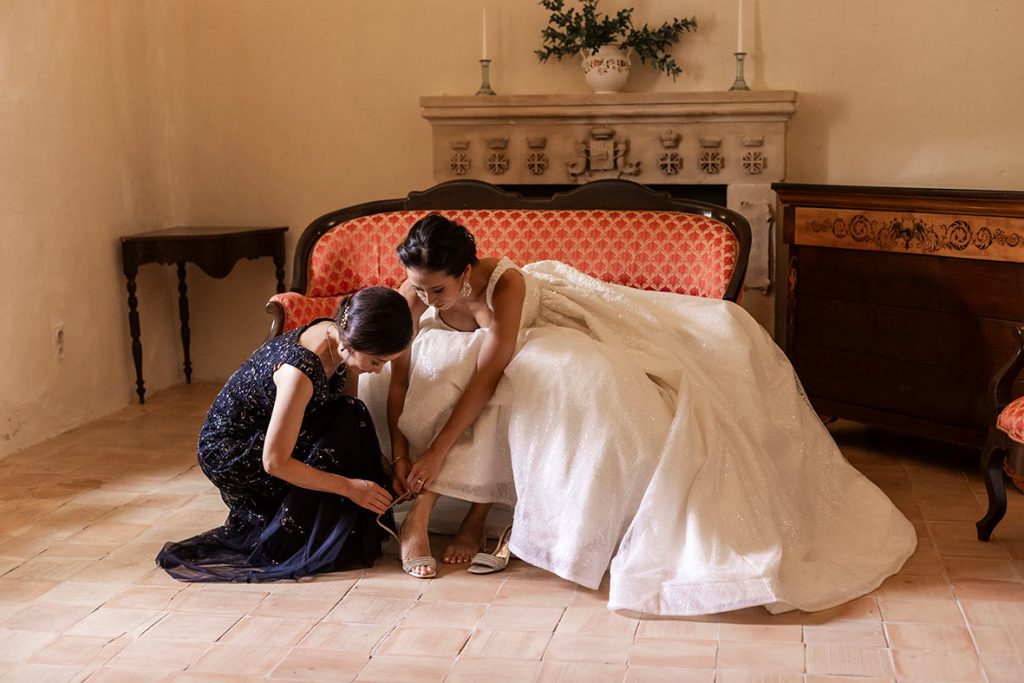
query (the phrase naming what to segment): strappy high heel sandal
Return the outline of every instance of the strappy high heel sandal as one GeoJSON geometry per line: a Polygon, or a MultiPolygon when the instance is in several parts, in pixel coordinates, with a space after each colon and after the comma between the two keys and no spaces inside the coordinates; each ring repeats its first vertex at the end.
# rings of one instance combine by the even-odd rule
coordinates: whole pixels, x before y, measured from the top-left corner
{"type": "MultiPolygon", "coordinates": [[[[402,568],[405,573],[415,578],[424,579],[434,578],[436,575],[436,562],[435,558],[429,555],[413,557],[407,560],[402,560],[402,568]],[[412,571],[421,567],[426,567],[429,573],[425,574],[417,574],[412,571]]],[[[399,534],[382,522],[382,517],[398,504],[407,500],[411,499],[412,491],[408,491],[394,500],[384,512],[377,516],[376,521],[378,525],[394,538],[399,545],[399,554],[401,560],[401,540],[399,534]]]]}
{"type": "Polygon", "coordinates": [[[511,555],[509,545],[512,528],[510,524],[500,535],[494,550],[490,553],[478,552],[473,557],[467,571],[476,574],[489,574],[504,570],[508,565],[511,555]]]}

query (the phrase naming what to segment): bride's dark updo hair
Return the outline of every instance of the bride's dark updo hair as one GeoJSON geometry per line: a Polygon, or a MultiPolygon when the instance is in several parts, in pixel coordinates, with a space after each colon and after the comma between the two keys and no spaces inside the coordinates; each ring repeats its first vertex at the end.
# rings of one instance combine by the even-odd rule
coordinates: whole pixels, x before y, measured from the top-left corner
{"type": "Polygon", "coordinates": [[[396,291],[385,287],[367,287],[343,299],[339,304],[334,317],[341,338],[352,350],[371,355],[385,356],[402,352],[411,342],[413,329],[411,313],[407,302],[403,296],[396,291]]]}
{"type": "Polygon", "coordinates": [[[462,274],[467,266],[477,264],[476,243],[472,235],[465,227],[438,214],[432,213],[417,221],[412,227],[404,240],[397,248],[399,258],[404,267],[428,271],[442,271],[451,276],[456,277],[462,274]]]}

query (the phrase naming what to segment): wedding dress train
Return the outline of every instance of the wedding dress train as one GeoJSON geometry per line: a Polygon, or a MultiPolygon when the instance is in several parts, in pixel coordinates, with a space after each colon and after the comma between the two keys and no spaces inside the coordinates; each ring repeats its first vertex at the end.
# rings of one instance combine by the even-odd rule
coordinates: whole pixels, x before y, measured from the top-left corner
{"type": "MultiPolygon", "coordinates": [[[[916,547],[915,529],[876,486],[849,465],[808,403],[789,362],[767,334],[741,307],[726,301],[637,290],[601,282],[560,263],[548,260],[523,267],[527,290],[517,351],[485,412],[449,454],[434,489],[467,500],[515,502],[511,550],[517,557],[589,588],[597,588],[610,568],[610,608],[666,615],[707,614],[762,604],[771,611],[826,609],[869,592],[900,568],[916,547]]],[[[454,332],[435,317],[427,320],[414,343],[409,392],[400,425],[414,455],[422,451],[441,427],[473,372],[484,331],[454,332]]],[[[387,378],[366,379],[360,389],[383,432],[387,378]]],[[[488,303],[495,283],[512,262],[502,258],[488,287],[488,303]]]]}

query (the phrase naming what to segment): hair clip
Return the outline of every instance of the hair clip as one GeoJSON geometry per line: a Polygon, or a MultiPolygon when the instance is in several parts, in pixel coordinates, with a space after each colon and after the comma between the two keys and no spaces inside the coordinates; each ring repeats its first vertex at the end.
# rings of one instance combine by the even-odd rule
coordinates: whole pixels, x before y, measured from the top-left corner
{"type": "Polygon", "coordinates": [[[346,330],[349,319],[350,306],[351,302],[351,298],[348,298],[345,303],[340,322],[341,329],[346,330]]]}

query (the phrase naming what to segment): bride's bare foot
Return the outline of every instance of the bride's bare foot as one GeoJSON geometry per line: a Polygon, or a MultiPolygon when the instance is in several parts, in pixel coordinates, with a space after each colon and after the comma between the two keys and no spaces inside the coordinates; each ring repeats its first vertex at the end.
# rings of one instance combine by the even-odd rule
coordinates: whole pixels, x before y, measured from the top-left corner
{"type": "Polygon", "coordinates": [[[471,506],[464,519],[460,529],[452,543],[446,549],[443,556],[443,561],[448,564],[464,564],[470,562],[475,554],[481,551],[485,538],[485,522],[492,504],[475,503],[471,506]]]}
{"type": "Polygon", "coordinates": [[[444,551],[443,560],[446,564],[464,564],[470,562],[472,558],[476,553],[481,551],[483,546],[483,537],[482,532],[473,536],[472,532],[465,535],[461,529],[452,542],[444,551]]]}
{"type": "Polygon", "coordinates": [[[436,575],[436,566],[430,552],[428,529],[430,506],[426,505],[416,505],[408,514],[402,525],[400,535],[400,554],[403,564],[403,570],[413,576],[420,578],[429,578],[436,575]]]}

